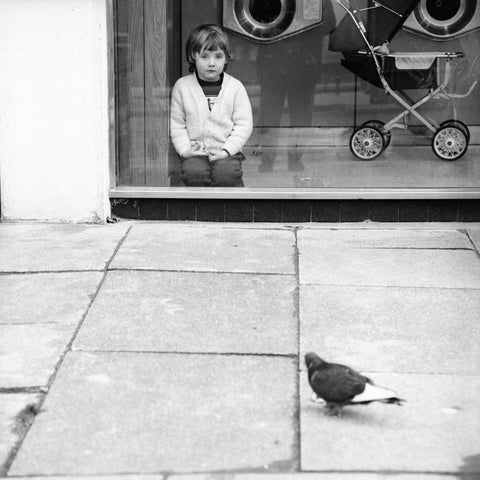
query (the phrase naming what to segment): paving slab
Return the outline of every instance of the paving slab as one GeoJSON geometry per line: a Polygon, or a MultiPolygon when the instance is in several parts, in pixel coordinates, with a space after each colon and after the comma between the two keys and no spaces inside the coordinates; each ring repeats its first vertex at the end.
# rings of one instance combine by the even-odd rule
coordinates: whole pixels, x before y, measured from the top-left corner
{"type": "Polygon", "coordinates": [[[2,294],[0,298],[0,323],[16,324],[35,323],[56,323],[67,324],[78,323],[87,309],[103,277],[103,272],[83,272],[61,273],[56,273],[20,274],[8,274],[0,275],[0,290],[2,294]]]}
{"type": "Polygon", "coordinates": [[[346,406],[342,417],[327,416],[321,405],[310,402],[311,393],[305,371],[300,378],[301,392],[301,470],[350,471],[432,473],[472,473],[480,476],[480,458],[478,454],[480,442],[480,380],[480,376],[444,375],[385,374],[367,372],[378,384],[391,387],[407,400],[404,406],[377,403],[366,406],[346,406]]]}
{"type": "Polygon", "coordinates": [[[106,350],[258,353],[297,354],[296,278],[291,276],[219,273],[131,271],[115,271],[109,273],[82,327],[73,349],[88,350],[106,350]]]}
{"type": "Polygon", "coordinates": [[[28,325],[0,325],[0,388],[18,388],[46,386],[67,346],[71,339],[76,326],[72,325],[44,324],[32,324],[28,325]]]}
{"type": "Polygon", "coordinates": [[[433,250],[399,249],[321,248],[313,247],[300,250],[299,262],[300,284],[387,286],[455,288],[480,288],[480,259],[474,251],[462,250],[433,250]]]}
{"type": "Polygon", "coordinates": [[[316,229],[300,229],[297,233],[299,248],[324,247],[341,246],[347,248],[391,248],[446,249],[473,249],[465,231],[457,230],[429,230],[409,228],[401,228],[396,227],[391,229],[372,228],[368,229],[349,229],[345,228],[339,229],[335,228],[322,230],[316,229]]]}
{"type": "Polygon", "coordinates": [[[118,244],[129,228],[129,224],[95,225],[63,224],[8,224],[2,223],[0,227],[0,249],[3,253],[0,257],[0,271],[22,272],[39,271],[84,270],[103,270],[112,256],[118,244]]]}
{"type": "Polygon", "coordinates": [[[24,429],[25,421],[29,421],[25,417],[28,413],[29,407],[38,405],[40,400],[40,395],[36,394],[24,394],[20,393],[12,394],[0,394],[0,475],[5,476],[6,463],[17,444],[25,432],[24,429]]]}
{"type": "Polygon", "coordinates": [[[9,475],[80,475],[89,474],[191,472],[236,470],[248,468],[258,470],[281,469],[294,471],[297,459],[295,426],[296,406],[296,360],[292,358],[236,355],[124,354],[97,354],[73,352],[67,356],[43,406],[44,412],[38,415],[10,470],[9,475]]]}
{"type": "Polygon", "coordinates": [[[480,374],[480,290],[341,286],[311,286],[300,287],[300,340],[301,358],[308,350],[313,350],[330,362],[349,363],[353,367],[371,371],[466,374],[480,374]]]}
{"type": "Polygon", "coordinates": [[[284,230],[235,229],[219,227],[166,224],[141,224],[134,224],[128,236],[112,262],[111,268],[126,269],[134,268],[152,270],[242,272],[294,274],[294,250],[295,238],[293,232],[284,230]]]}

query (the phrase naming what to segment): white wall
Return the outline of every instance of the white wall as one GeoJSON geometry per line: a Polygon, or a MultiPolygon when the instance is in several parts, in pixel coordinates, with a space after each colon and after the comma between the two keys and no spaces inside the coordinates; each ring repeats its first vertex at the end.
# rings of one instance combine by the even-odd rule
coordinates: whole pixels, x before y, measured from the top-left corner
{"type": "Polygon", "coordinates": [[[0,0],[0,171],[2,216],[4,220],[38,220],[84,222],[103,222],[110,213],[108,196],[109,178],[109,152],[107,28],[106,0],[0,0]]]}

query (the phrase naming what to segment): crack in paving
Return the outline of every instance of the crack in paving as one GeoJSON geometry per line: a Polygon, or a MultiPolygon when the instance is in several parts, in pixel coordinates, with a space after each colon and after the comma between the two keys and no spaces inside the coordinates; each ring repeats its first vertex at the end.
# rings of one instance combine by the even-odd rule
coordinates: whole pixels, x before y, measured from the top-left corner
{"type": "Polygon", "coordinates": [[[297,324],[297,328],[296,332],[297,338],[297,352],[296,356],[297,360],[295,381],[296,395],[295,412],[294,417],[297,423],[293,425],[295,436],[295,442],[294,447],[296,450],[296,470],[301,469],[301,403],[300,392],[301,388],[300,381],[301,363],[300,354],[301,328],[300,315],[301,314],[300,307],[300,253],[298,243],[298,232],[299,228],[294,228],[293,231],[295,241],[294,246],[295,253],[294,256],[294,265],[296,281],[296,285],[294,294],[295,308],[295,317],[297,324]]]}
{"type": "Polygon", "coordinates": [[[19,440],[14,445],[8,455],[4,463],[0,465],[0,477],[6,477],[9,469],[22,445],[24,439],[34,421],[35,417],[40,413],[43,402],[43,398],[39,398],[38,402],[27,404],[15,417],[13,421],[13,426],[11,430],[14,435],[18,436],[19,440]]]}
{"type": "Polygon", "coordinates": [[[215,270],[193,270],[171,269],[140,268],[134,268],[130,267],[126,268],[115,267],[108,270],[110,272],[145,272],[168,273],[193,274],[204,274],[227,275],[239,275],[272,276],[291,276],[295,275],[294,273],[280,272],[276,272],[244,271],[231,271],[227,270],[223,271],[215,270]]]}
{"type": "Polygon", "coordinates": [[[362,247],[349,247],[349,248],[361,250],[419,250],[424,251],[422,250],[445,251],[474,251],[474,248],[462,247],[407,247],[409,246],[400,247],[402,246],[394,247],[366,246],[362,247]]]}
{"type": "Polygon", "coordinates": [[[23,275],[27,276],[28,275],[51,274],[77,273],[95,273],[104,272],[105,268],[101,269],[77,269],[69,270],[71,269],[63,270],[47,270],[17,271],[1,271],[0,276],[11,276],[16,275],[18,276],[23,275]]]}
{"type": "Polygon", "coordinates": [[[246,356],[247,357],[278,358],[295,359],[298,355],[295,353],[288,354],[276,353],[243,352],[219,352],[211,351],[213,352],[197,351],[185,351],[141,350],[132,350],[122,349],[118,350],[98,349],[74,349],[73,352],[78,353],[96,353],[119,354],[166,355],[178,355],[215,356],[238,357],[246,356]]]}
{"type": "Polygon", "coordinates": [[[0,387],[0,394],[28,394],[45,393],[46,391],[46,387],[40,386],[31,386],[27,387],[0,387]]]}

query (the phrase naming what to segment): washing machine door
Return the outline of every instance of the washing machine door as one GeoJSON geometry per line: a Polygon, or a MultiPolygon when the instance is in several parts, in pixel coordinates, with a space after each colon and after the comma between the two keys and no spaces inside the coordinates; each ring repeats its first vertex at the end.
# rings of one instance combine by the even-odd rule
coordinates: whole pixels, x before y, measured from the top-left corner
{"type": "Polygon", "coordinates": [[[224,27],[258,42],[273,42],[321,24],[323,20],[323,0],[223,0],[223,19],[224,27]]]}
{"type": "Polygon", "coordinates": [[[480,27],[480,9],[477,0],[421,0],[419,4],[412,14],[405,23],[405,28],[416,33],[422,34],[427,37],[437,40],[444,40],[465,34],[480,27]]]}

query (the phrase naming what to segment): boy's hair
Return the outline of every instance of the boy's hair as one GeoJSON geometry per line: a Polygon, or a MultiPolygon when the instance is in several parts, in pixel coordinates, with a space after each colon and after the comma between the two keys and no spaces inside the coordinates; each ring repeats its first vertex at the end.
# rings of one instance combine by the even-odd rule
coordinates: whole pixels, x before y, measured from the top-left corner
{"type": "Polygon", "coordinates": [[[232,58],[230,50],[229,40],[227,35],[223,29],[217,25],[213,24],[207,24],[199,26],[192,31],[187,40],[185,48],[186,58],[189,65],[189,72],[195,72],[195,55],[203,50],[207,50],[208,51],[220,49],[225,53],[226,59],[225,70],[228,63],[232,58]]]}

